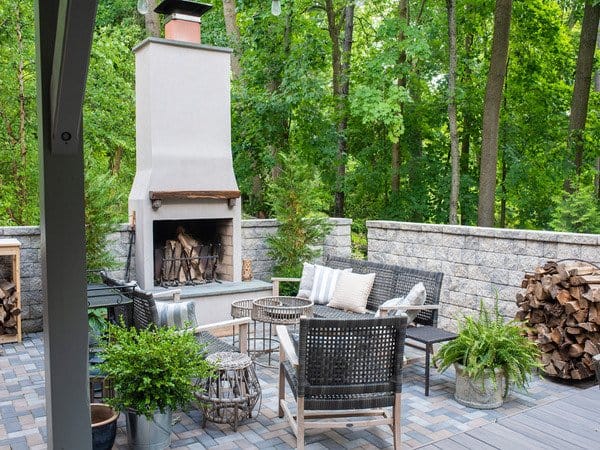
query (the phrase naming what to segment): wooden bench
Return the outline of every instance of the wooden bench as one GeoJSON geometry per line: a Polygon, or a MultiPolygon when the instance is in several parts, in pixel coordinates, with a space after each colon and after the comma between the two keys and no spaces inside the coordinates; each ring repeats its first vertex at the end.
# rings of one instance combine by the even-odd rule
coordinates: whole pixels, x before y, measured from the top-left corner
{"type": "MultiPolygon", "coordinates": [[[[315,317],[335,319],[359,318],[374,314],[384,302],[392,298],[405,296],[415,284],[422,282],[426,290],[426,300],[424,305],[404,309],[418,309],[419,313],[415,319],[412,326],[407,329],[406,339],[406,345],[425,351],[425,395],[429,395],[430,371],[430,360],[434,344],[451,340],[455,338],[456,334],[437,328],[440,295],[443,277],[443,273],[408,268],[397,265],[392,265],[349,258],[331,256],[325,259],[324,265],[336,269],[352,268],[354,273],[366,274],[371,272],[376,274],[374,284],[367,301],[367,313],[364,315],[333,308],[323,305],[315,305],[314,310],[315,317]]],[[[298,278],[276,278],[272,278],[274,296],[279,295],[279,287],[281,282],[299,282],[298,278]]],[[[384,314],[391,311],[385,310],[384,314]]]]}

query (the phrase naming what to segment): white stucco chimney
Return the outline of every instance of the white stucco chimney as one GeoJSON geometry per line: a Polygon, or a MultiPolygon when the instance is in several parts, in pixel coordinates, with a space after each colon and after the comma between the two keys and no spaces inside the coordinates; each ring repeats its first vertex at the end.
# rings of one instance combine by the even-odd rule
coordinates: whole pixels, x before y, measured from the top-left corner
{"type": "Polygon", "coordinates": [[[223,265],[224,279],[241,281],[241,204],[238,187],[233,169],[231,146],[230,83],[230,50],[193,43],[157,38],[148,38],[133,49],[136,60],[136,172],[129,198],[130,216],[135,218],[136,234],[136,270],[137,280],[141,287],[147,289],[154,285],[154,263],[155,249],[153,232],[156,221],[195,220],[200,219],[230,221],[224,238],[227,264],[223,265]]]}

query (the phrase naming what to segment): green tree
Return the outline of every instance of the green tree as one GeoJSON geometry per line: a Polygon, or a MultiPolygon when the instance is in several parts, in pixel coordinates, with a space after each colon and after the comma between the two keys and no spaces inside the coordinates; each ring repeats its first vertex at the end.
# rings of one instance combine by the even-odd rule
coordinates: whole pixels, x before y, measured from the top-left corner
{"type": "Polygon", "coordinates": [[[276,261],[274,272],[275,276],[297,277],[301,274],[303,262],[311,261],[319,255],[321,251],[317,246],[321,243],[328,229],[327,220],[322,211],[326,205],[324,201],[322,185],[319,175],[316,171],[294,154],[288,155],[281,153],[281,174],[270,184],[267,197],[270,204],[280,225],[276,233],[268,239],[270,254],[276,261]]]}
{"type": "Polygon", "coordinates": [[[554,197],[555,208],[550,225],[553,230],[562,231],[584,233],[600,233],[600,203],[595,193],[594,186],[589,180],[594,177],[589,174],[585,174],[572,182],[569,189],[554,197]]]}

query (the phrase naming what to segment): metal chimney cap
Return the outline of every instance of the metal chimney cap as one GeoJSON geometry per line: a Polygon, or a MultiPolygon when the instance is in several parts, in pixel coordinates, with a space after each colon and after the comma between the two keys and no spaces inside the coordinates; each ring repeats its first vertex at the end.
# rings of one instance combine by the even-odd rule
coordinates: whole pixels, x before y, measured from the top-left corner
{"type": "Polygon", "coordinates": [[[156,13],[164,15],[181,14],[189,16],[200,17],[205,13],[211,9],[214,5],[203,3],[199,3],[183,0],[163,0],[154,10],[156,13]]]}

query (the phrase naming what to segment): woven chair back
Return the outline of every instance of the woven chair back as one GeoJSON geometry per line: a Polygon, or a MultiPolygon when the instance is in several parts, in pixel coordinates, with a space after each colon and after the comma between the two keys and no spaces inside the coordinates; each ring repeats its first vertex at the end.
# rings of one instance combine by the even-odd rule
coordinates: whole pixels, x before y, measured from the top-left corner
{"type": "Polygon", "coordinates": [[[138,329],[143,329],[148,327],[149,325],[158,323],[158,315],[156,305],[152,293],[147,292],[136,288],[132,293],[133,305],[133,317],[134,327],[138,329]]]}
{"type": "Polygon", "coordinates": [[[299,339],[298,396],[305,396],[305,409],[326,409],[369,408],[391,406],[394,401],[394,395],[402,391],[402,371],[406,325],[406,317],[397,316],[377,319],[348,319],[344,320],[322,319],[301,319],[299,339]]]}

